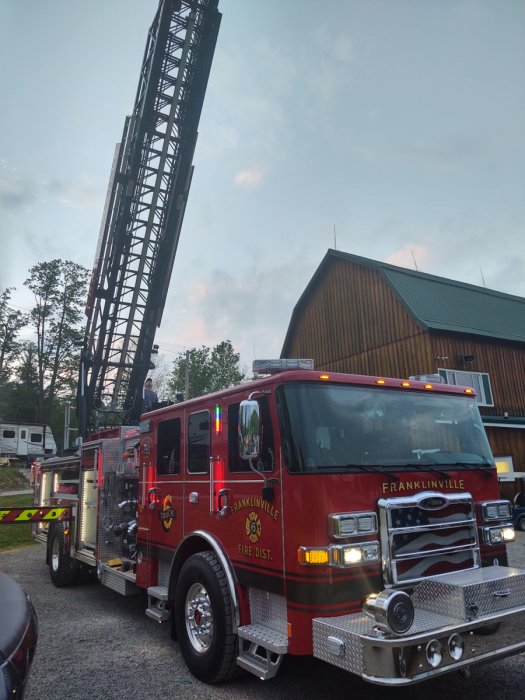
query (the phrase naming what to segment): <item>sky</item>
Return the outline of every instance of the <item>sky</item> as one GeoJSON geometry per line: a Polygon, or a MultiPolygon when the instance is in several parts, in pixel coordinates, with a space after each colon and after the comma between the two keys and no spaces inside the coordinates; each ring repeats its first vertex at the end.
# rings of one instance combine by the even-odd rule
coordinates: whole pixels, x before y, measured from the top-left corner
{"type": "MultiPolygon", "coordinates": [[[[164,314],[156,339],[167,362],[189,348],[230,340],[247,370],[253,359],[279,357],[294,306],[329,248],[525,297],[525,0],[266,0],[219,0],[222,21],[200,123],[194,174],[164,314]]],[[[0,238],[2,244],[0,288],[16,287],[11,300],[17,308],[29,309],[33,301],[24,283],[31,265],[58,257],[92,268],[115,143],[121,138],[125,116],[132,112],[147,33],[157,7],[158,0],[0,0],[0,238]]]]}

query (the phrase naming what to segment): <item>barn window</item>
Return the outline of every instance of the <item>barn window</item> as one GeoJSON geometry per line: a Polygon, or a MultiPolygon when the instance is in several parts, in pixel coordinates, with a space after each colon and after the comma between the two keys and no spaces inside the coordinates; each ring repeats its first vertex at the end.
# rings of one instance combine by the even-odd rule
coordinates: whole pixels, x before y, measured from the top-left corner
{"type": "Polygon", "coordinates": [[[494,405],[489,375],[486,373],[481,373],[456,370],[442,369],[437,370],[447,384],[470,387],[474,388],[476,392],[478,404],[481,406],[494,406],[494,405]]]}

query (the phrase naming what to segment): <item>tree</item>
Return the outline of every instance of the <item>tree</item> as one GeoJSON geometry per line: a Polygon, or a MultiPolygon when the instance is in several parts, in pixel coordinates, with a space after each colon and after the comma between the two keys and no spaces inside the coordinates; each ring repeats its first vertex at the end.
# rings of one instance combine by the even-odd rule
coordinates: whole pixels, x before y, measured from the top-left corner
{"type": "Polygon", "coordinates": [[[35,397],[38,391],[38,381],[36,347],[34,343],[29,342],[24,344],[21,350],[19,361],[13,373],[13,381],[5,383],[2,388],[6,390],[0,393],[0,415],[11,421],[18,422],[39,422],[39,417],[35,397]]]}
{"type": "Polygon", "coordinates": [[[30,314],[30,321],[36,331],[36,355],[37,389],[36,397],[37,421],[46,422],[52,410],[54,400],[65,393],[73,395],[75,388],[77,363],[75,356],[74,344],[83,331],[79,326],[82,314],[82,307],[86,298],[88,271],[76,262],[57,260],[40,263],[29,269],[30,276],[25,283],[34,294],[36,303],[30,314]]]}
{"type": "MultiPolygon", "coordinates": [[[[207,346],[203,346],[189,350],[189,392],[187,398],[192,398],[217,391],[240,383],[247,378],[239,369],[240,353],[235,353],[230,340],[221,342],[212,349],[207,346]]],[[[186,353],[180,353],[174,362],[174,367],[169,388],[173,395],[185,393],[186,353]]]]}
{"type": "Polygon", "coordinates": [[[170,385],[172,378],[172,362],[163,354],[157,354],[152,357],[152,360],[155,366],[155,369],[149,371],[147,376],[152,378],[153,382],[153,388],[157,395],[160,401],[167,400],[171,393],[170,385]]]}
{"type": "Polygon", "coordinates": [[[9,379],[12,371],[14,362],[19,355],[21,344],[17,339],[20,331],[27,324],[28,320],[27,315],[10,307],[9,304],[12,292],[15,288],[6,288],[0,295],[0,385],[9,379]]]}

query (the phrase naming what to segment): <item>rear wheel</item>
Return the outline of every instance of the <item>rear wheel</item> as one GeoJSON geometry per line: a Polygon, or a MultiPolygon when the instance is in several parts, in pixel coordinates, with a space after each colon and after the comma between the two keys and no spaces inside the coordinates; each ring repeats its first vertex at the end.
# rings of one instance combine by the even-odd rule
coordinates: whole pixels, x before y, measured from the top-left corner
{"type": "Polygon", "coordinates": [[[211,683],[219,683],[233,676],[237,669],[238,639],[233,630],[233,611],[229,588],[224,569],[212,552],[201,552],[190,557],[183,566],[176,588],[174,613],[176,631],[182,654],[188,668],[195,677],[204,682],[211,683]]]}
{"type": "Polygon", "coordinates": [[[517,523],[517,529],[519,529],[521,531],[525,531],[525,516],[519,519],[517,523]]]}
{"type": "Polygon", "coordinates": [[[62,528],[55,527],[51,534],[51,540],[49,548],[49,566],[51,579],[54,585],[58,587],[63,587],[71,585],[76,581],[79,570],[79,565],[77,561],[73,560],[65,550],[65,536],[62,528]]]}

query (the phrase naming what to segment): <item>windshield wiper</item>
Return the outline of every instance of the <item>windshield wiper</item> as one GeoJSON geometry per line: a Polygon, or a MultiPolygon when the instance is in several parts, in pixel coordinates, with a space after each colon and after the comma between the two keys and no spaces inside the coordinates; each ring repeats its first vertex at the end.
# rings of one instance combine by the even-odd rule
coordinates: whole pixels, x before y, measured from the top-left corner
{"type": "MultiPolygon", "coordinates": [[[[490,476],[494,468],[492,464],[486,460],[479,462],[474,462],[458,460],[454,462],[439,463],[437,460],[432,462],[434,466],[447,469],[457,467],[462,467],[467,469],[472,468],[476,470],[482,471],[485,475],[490,476]]],[[[432,455],[426,454],[426,459],[432,459],[432,455]]]]}
{"type": "Polygon", "coordinates": [[[378,465],[377,466],[367,465],[346,465],[349,466],[355,466],[366,471],[370,471],[379,473],[389,478],[394,481],[400,481],[400,477],[396,474],[388,471],[383,471],[387,467],[378,465]]]}
{"type": "Polygon", "coordinates": [[[316,469],[353,469],[365,471],[378,473],[395,481],[399,481],[400,477],[396,474],[393,474],[387,471],[387,467],[383,465],[353,464],[344,464],[342,465],[317,465],[316,469]]]}
{"type": "Polygon", "coordinates": [[[475,470],[481,471],[485,476],[490,476],[493,470],[493,467],[490,462],[475,463],[471,462],[463,462],[459,461],[454,463],[447,463],[446,468],[455,467],[462,467],[467,469],[471,468],[475,470]]]}
{"type": "Polygon", "coordinates": [[[444,465],[439,465],[435,463],[431,463],[418,460],[417,462],[413,462],[402,464],[396,465],[396,467],[411,468],[417,470],[426,469],[426,470],[434,473],[444,479],[448,480],[452,477],[446,472],[451,465],[448,464],[444,465]],[[442,467],[442,469],[438,469],[437,467],[442,467]]]}

